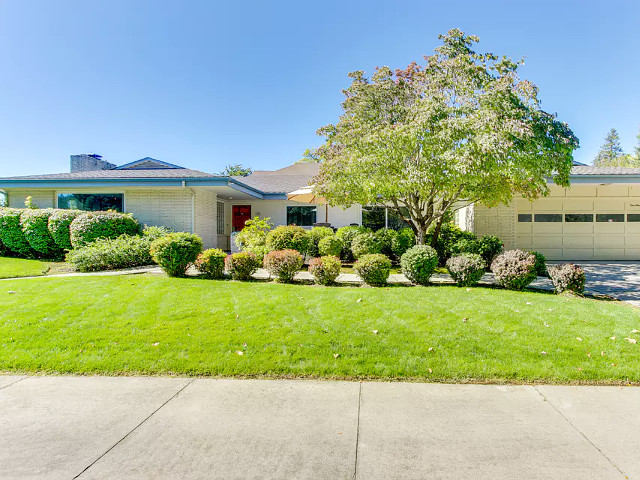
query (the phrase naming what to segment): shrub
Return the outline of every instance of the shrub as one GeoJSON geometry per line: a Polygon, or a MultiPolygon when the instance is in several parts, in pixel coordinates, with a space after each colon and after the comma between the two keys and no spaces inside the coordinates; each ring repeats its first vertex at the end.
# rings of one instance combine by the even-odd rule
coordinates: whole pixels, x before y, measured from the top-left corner
{"type": "Polygon", "coordinates": [[[426,245],[417,245],[405,251],[400,260],[402,273],[412,282],[422,285],[428,284],[430,278],[438,264],[438,255],[435,249],[426,245]]]}
{"type": "Polygon", "coordinates": [[[265,255],[270,251],[268,247],[265,245],[257,245],[255,246],[248,246],[244,247],[242,251],[249,252],[255,254],[259,261],[259,263],[261,266],[265,255]]]}
{"type": "Polygon", "coordinates": [[[491,235],[486,235],[478,240],[479,244],[479,253],[485,261],[485,265],[489,267],[497,255],[501,253],[503,249],[503,245],[501,240],[497,236],[491,235]]]}
{"type": "Polygon", "coordinates": [[[550,265],[548,268],[548,272],[552,282],[557,292],[561,293],[565,291],[570,291],[574,293],[583,295],[586,279],[584,270],[580,266],[568,263],[567,264],[555,265],[550,265]]]}
{"type": "MultiPolygon", "coordinates": [[[[440,267],[446,265],[446,260],[452,256],[452,248],[460,239],[476,240],[476,236],[471,232],[461,230],[458,226],[450,222],[446,222],[442,224],[436,243],[435,248],[438,254],[440,267]]],[[[426,243],[430,243],[432,237],[435,229],[435,224],[429,231],[426,243]]]]}
{"type": "Polygon", "coordinates": [[[126,214],[115,212],[89,212],[78,216],[72,222],[70,226],[70,236],[73,247],[76,248],[86,245],[100,238],[116,238],[122,235],[136,235],[140,233],[140,227],[138,223],[130,214],[126,214]]]}
{"type": "Polygon", "coordinates": [[[396,231],[391,229],[381,228],[375,232],[376,239],[380,247],[380,253],[390,257],[394,256],[392,248],[393,241],[398,235],[396,231]]]}
{"type": "Polygon", "coordinates": [[[341,260],[336,256],[329,255],[318,258],[313,258],[309,263],[308,271],[313,275],[315,283],[323,285],[329,285],[334,283],[341,271],[341,260]]]}
{"type": "Polygon", "coordinates": [[[124,235],[115,239],[99,239],[86,246],[69,251],[66,255],[66,260],[77,270],[83,272],[109,270],[135,267],[154,264],[150,252],[151,239],[145,237],[124,235]]]}
{"type": "Polygon", "coordinates": [[[22,210],[10,208],[0,208],[0,241],[4,244],[5,248],[15,255],[27,257],[33,256],[33,251],[23,232],[20,222],[20,218],[22,210]]]}
{"type": "Polygon", "coordinates": [[[145,225],[141,234],[151,241],[155,240],[171,233],[173,233],[173,230],[167,227],[163,226],[151,226],[145,225]]]}
{"type": "Polygon", "coordinates": [[[358,259],[364,255],[375,254],[380,253],[381,249],[378,239],[374,233],[367,232],[365,233],[361,233],[354,237],[351,243],[351,248],[352,254],[355,259],[358,259]]]}
{"type": "Polygon", "coordinates": [[[396,258],[400,259],[405,252],[410,248],[415,245],[415,235],[413,231],[409,228],[405,228],[396,233],[398,234],[392,239],[391,249],[393,253],[396,258]]]}
{"type": "Polygon", "coordinates": [[[243,251],[236,253],[227,256],[225,260],[225,266],[228,273],[236,280],[250,280],[252,276],[257,270],[260,267],[261,263],[257,256],[253,252],[243,251]]]}
{"type": "Polygon", "coordinates": [[[321,239],[318,245],[319,255],[324,256],[333,256],[340,257],[343,247],[343,241],[335,235],[331,235],[321,239]]]}
{"type": "Polygon", "coordinates": [[[479,254],[469,253],[464,253],[461,255],[452,257],[448,260],[446,265],[451,276],[458,286],[472,286],[477,284],[484,274],[486,265],[485,260],[479,254]]]}
{"type": "Polygon", "coordinates": [[[450,254],[453,256],[458,256],[465,253],[476,254],[480,254],[480,243],[477,239],[461,238],[451,247],[450,254]]]}
{"type": "Polygon", "coordinates": [[[20,220],[21,226],[25,237],[32,249],[47,258],[56,258],[62,256],[62,251],[60,250],[49,232],[48,225],[49,218],[53,211],[50,209],[26,209],[21,212],[20,220]]]}
{"type": "Polygon", "coordinates": [[[349,261],[353,260],[353,257],[351,249],[353,239],[359,234],[364,233],[371,232],[371,230],[365,227],[361,226],[348,226],[339,228],[336,232],[336,236],[342,240],[343,244],[342,259],[349,261]]]}
{"type": "Polygon", "coordinates": [[[275,276],[278,282],[289,283],[293,281],[295,275],[301,268],[304,262],[300,253],[297,250],[287,249],[285,250],[278,250],[269,252],[264,256],[263,265],[270,275],[275,276]]]}
{"type": "Polygon", "coordinates": [[[70,225],[74,219],[85,212],[77,210],[73,210],[57,209],[52,212],[48,220],[48,230],[53,240],[60,250],[70,250],[73,248],[70,236],[70,225]]]}
{"type": "Polygon", "coordinates": [[[366,254],[359,258],[354,265],[354,269],[358,275],[366,284],[374,286],[381,286],[386,284],[390,273],[391,265],[389,258],[381,254],[366,254]]]}
{"type": "Polygon", "coordinates": [[[187,268],[194,262],[202,251],[203,245],[201,238],[194,234],[183,232],[169,234],[155,240],[151,244],[150,250],[153,260],[161,266],[169,276],[176,277],[181,277],[185,276],[187,268]]]}
{"type": "Polygon", "coordinates": [[[307,232],[308,240],[307,256],[311,257],[315,257],[319,256],[319,242],[325,238],[329,237],[333,237],[335,235],[333,229],[329,227],[314,227],[309,231],[307,232]]]}
{"type": "Polygon", "coordinates": [[[269,222],[270,216],[262,219],[256,215],[254,218],[246,221],[243,229],[235,235],[235,240],[236,244],[240,249],[245,250],[253,249],[256,247],[262,247],[266,245],[266,238],[268,233],[274,225],[269,222]]]}
{"type": "Polygon", "coordinates": [[[532,251],[528,253],[535,256],[535,271],[537,276],[547,277],[549,275],[547,271],[546,261],[546,257],[541,253],[532,251]]]}
{"type": "Polygon", "coordinates": [[[535,265],[535,256],[520,250],[509,250],[496,257],[491,266],[491,269],[494,274],[497,283],[507,288],[517,290],[522,290],[536,278],[535,265]]]}
{"type": "Polygon", "coordinates": [[[308,239],[306,231],[301,227],[293,225],[282,225],[269,232],[266,237],[266,244],[270,251],[273,250],[296,250],[303,255],[306,253],[308,244],[308,239]]]}
{"type": "Polygon", "coordinates": [[[223,278],[224,276],[226,253],[219,249],[208,249],[198,255],[195,261],[195,265],[198,270],[208,278],[217,279],[223,278]]]}

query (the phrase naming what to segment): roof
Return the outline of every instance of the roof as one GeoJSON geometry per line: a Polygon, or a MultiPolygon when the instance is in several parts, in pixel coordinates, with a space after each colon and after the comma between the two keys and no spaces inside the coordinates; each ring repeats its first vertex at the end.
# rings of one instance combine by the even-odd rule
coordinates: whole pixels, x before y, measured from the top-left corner
{"type": "Polygon", "coordinates": [[[274,193],[285,194],[293,191],[308,185],[311,180],[319,171],[319,164],[315,163],[299,163],[274,171],[255,171],[251,175],[244,177],[231,177],[242,183],[265,193],[274,193]]]}
{"type": "Polygon", "coordinates": [[[145,157],[145,158],[119,166],[114,169],[124,169],[183,169],[185,168],[177,165],[162,161],[149,157],[145,157]]]}
{"type": "Polygon", "coordinates": [[[0,181],[5,180],[75,180],[116,179],[159,178],[157,179],[169,178],[173,179],[180,178],[217,178],[221,176],[207,173],[201,171],[183,168],[165,168],[167,169],[156,168],[146,169],[135,168],[131,169],[119,169],[97,170],[66,173],[21,176],[0,178],[0,181]]]}
{"type": "Polygon", "coordinates": [[[640,175],[640,168],[622,167],[600,167],[588,166],[573,166],[571,173],[573,175],[633,175],[635,176],[640,175]]]}

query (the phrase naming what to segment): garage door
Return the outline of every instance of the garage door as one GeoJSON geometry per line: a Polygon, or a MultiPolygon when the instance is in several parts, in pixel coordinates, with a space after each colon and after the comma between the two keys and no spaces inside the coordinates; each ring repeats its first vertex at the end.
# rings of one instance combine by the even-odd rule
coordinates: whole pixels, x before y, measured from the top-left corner
{"type": "Polygon", "coordinates": [[[531,202],[519,198],[516,203],[517,222],[516,227],[516,242],[518,247],[539,251],[552,260],[640,260],[640,191],[638,186],[613,184],[595,186],[577,185],[567,190],[554,187],[551,196],[531,202]]]}

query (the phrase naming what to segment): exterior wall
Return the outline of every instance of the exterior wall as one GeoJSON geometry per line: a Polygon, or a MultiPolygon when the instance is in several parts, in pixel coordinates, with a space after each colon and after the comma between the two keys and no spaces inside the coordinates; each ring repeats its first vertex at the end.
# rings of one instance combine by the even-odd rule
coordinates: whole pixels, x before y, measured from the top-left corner
{"type": "Polygon", "coordinates": [[[55,208],[55,194],[54,190],[28,190],[16,189],[8,191],[8,206],[14,208],[25,208],[25,201],[27,196],[31,196],[34,204],[41,208],[55,208]]]}
{"type": "Polygon", "coordinates": [[[474,206],[471,214],[473,221],[473,228],[466,228],[473,231],[479,237],[486,235],[496,235],[501,239],[506,249],[510,249],[517,248],[516,243],[516,221],[517,217],[514,202],[509,205],[502,205],[491,208],[480,204],[474,206]]]}
{"type": "Polygon", "coordinates": [[[195,219],[194,232],[202,238],[205,248],[210,248],[219,247],[218,239],[216,230],[217,214],[217,195],[211,188],[193,188],[195,195],[195,219]]]}

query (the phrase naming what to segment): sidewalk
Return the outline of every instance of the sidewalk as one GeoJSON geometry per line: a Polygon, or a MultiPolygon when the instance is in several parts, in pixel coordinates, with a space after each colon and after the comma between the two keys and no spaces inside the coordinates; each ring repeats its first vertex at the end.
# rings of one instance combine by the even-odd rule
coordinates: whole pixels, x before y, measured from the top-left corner
{"type": "Polygon", "coordinates": [[[354,479],[613,479],[640,478],[640,388],[627,387],[515,386],[356,382],[161,378],[139,377],[38,377],[0,376],[0,479],[107,479],[354,479]]]}

